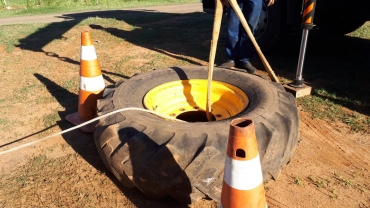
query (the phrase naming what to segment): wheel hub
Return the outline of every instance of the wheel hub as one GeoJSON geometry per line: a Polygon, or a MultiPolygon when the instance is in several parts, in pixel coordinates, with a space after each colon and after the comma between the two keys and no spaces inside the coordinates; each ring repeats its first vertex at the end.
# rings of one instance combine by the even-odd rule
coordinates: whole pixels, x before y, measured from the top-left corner
{"type": "MultiPolygon", "coordinates": [[[[165,83],[150,90],[144,97],[144,104],[147,109],[186,121],[191,122],[207,122],[206,114],[207,80],[195,79],[189,80],[181,80],[165,83]]],[[[215,119],[217,121],[229,118],[238,114],[248,106],[249,100],[247,96],[243,91],[236,87],[226,83],[217,81],[212,81],[211,108],[211,112],[215,119]]]]}
{"type": "Polygon", "coordinates": [[[256,39],[260,38],[264,33],[266,30],[268,26],[268,12],[266,4],[263,2],[261,14],[260,13],[259,21],[257,27],[254,32],[254,35],[256,39]]]}

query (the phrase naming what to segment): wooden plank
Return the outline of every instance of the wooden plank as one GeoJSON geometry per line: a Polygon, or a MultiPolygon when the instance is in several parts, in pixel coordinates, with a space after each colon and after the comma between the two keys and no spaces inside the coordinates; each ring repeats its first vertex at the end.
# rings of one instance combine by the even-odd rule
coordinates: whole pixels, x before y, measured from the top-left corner
{"type": "Polygon", "coordinates": [[[302,87],[298,88],[287,85],[283,85],[283,86],[287,92],[288,92],[292,93],[295,98],[297,98],[305,96],[310,95],[312,90],[312,87],[308,85],[305,83],[304,87],[302,87]]]}

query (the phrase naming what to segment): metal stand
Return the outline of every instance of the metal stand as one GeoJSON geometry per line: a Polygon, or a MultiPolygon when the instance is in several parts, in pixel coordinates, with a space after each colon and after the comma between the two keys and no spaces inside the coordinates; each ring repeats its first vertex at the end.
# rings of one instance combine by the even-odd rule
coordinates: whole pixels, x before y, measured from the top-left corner
{"type": "Polygon", "coordinates": [[[308,36],[309,32],[313,27],[313,22],[314,14],[315,10],[316,0],[304,0],[302,20],[302,24],[301,26],[303,30],[299,57],[297,69],[296,76],[292,83],[288,84],[289,85],[284,85],[285,89],[290,92],[296,97],[300,97],[311,94],[311,87],[307,86],[304,82],[302,76],[304,62],[307,45],[308,36]]]}
{"type": "Polygon", "coordinates": [[[303,67],[304,63],[305,55],[307,44],[308,35],[309,31],[308,29],[303,29],[300,51],[298,63],[296,75],[296,77],[293,82],[288,85],[299,88],[304,86],[302,75],[303,67]]]}

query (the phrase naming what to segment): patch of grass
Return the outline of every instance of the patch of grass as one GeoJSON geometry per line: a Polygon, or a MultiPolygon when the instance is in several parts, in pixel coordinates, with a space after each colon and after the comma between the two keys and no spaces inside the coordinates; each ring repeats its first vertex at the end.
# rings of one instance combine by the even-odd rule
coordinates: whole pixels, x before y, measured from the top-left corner
{"type": "Polygon", "coordinates": [[[66,81],[65,81],[63,85],[63,87],[67,90],[71,92],[77,93],[78,91],[78,87],[79,89],[78,84],[79,84],[77,79],[71,79],[66,81]]]}
{"type": "Polygon", "coordinates": [[[50,146],[43,150],[44,153],[45,151],[45,154],[49,154],[54,152],[54,150],[58,148],[58,145],[52,145],[54,146],[50,146]]]}
{"type": "Polygon", "coordinates": [[[17,178],[16,177],[16,182],[22,184],[24,184],[27,178],[27,176],[23,175],[21,176],[17,178]]]}
{"type": "Polygon", "coordinates": [[[314,94],[311,96],[302,97],[297,99],[298,105],[302,107],[306,111],[311,113],[313,118],[328,119],[335,122],[339,121],[346,124],[350,127],[352,131],[359,132],[367,132],[370,128],[369,117],[363,114],[354,111],[346,110],[342,105],[349,105],[349,103],[353,105],[361,105],[361,102],[356,100],[351,100],[347,98],[342,98],[338,97],[333,93],[329,93],[326,89],[320,88],[322,89],[316,89],[314,94]],[[333,101],[333,99],[340,100],[346,104],[341,105],[333,101]]]}
{"type": "Polygon", "coordinates": [[[61,143],[61,148],[64,153],[67,149],[68,147],[69,149],[69,145],[68,145],[64,143],[62,145],[61,143]]]}
{"type": "Polygon", "coordinates": [[[332,192],[332,198],[337,199],[338,197],[337,192],[334,188],[331,192],[332,192]]]}
{"type": "Polygon", "coordinates": [[[334,173],[335,177],[340,180],[343,180],[343,176],[338,173],[334,173]]]}
{"type": "MultiPolygon", "coordinates": [[[[24,37],[36,31],[39,26],[42,26],[46,24],[28,24],[26,25],[7,25],[1,26],[0,33],[0,45],[5,45],[6,47],[6,51],[9,53],[13,52],[16,45],[19,44],[19,40],[23,37],[24,37]]],[[[0,15],[1,17],[1,13],[0,11],[0,15]]]]}
{"type": "MultiPolygon", "coordinates": [[[[76,153],[56,158],[48,157],[45,155],[40,155],[32,158],[27,161],[26,165],[16,168],[11,175],[7,175],[0,179],[0,184],[1,190],[5,200],[5,205],[12,205],[9,207],[30,207],[32,202],[25,202],[21,200],[28,199],[35,199],[34,206],[43,208],[45,204],[60,207],[66,206],[65,201],[53,197],[55,193],[62,193],[67,198],[73,200],[73,206],[69,201],[69,207],[92,207],[96,206],[96,198],[104,198],[111,196],[101,192],[93,191],[105,187],[110,189],[113,185],[110,179],[103,174],[97,174],[95,169],[86,163],[83,158],[76,153]],[[91,185],[95,179],[100,185],[91,185]],[[39,202],[37,198],[43,198],[39,202]]],[[[97,160],[101,158],[95,157],[97,160]]]]}
{"type": "Polygon", "coordinates": [[[6,185],[1,187],[5,187],[9,191],[14,194],[19,192],[19,189],[24,188],[34,183],[30,182],[36,178],[40,178],[42,177],[37,175],[37,174],[44,169],[45,165],[49,162],[49,160],[46,155],[40,155],[30,159],[26,167],[23,167],[22,171],[21,171],[16,174],[9,176],[8,181],[7,183],[3,184],[2,184],[3,180],[0,180],[0,184],[4,185],[6,185]]]}
{"type": "Polygon", "coordinates": [[[352,181],[351,181],[347,179],[345,180],[344,181],[346,186],[351,186],[353,184],[352,181]]]}
{"type": "Polygon", "coordinates": [[[43,88],[43,85],[39,84],[30,84],[32,85],[27,85],[20,88],[14,90],[13,93],[13,100],[17,100],[21,99],[22,100],[29,96],[31,96],[37,94],[38,94],[40,88],[43,88]]]}
{"type": "Polygon", "coordinates": [[[318,188],[320,188],[324,187],[325,183],[323,180],[319,180],[312,176],[309,176],[309,178],[313,184],[314,183],[318,188]]]}
{"type": "Polygon", "coordinates": [[[352,176],[354,177],[352,178],[356,178],[354,179],[358,178],[359,174],[358,172],[354,172],[352,176]]]}
{"type": "Polygon", "coordinates": [[[9,44],[6,45],[7,47],[6,46],[6,50],[8,53],[12,53],[13,52],[15,47],[14,44],[9,43],[9,44]]]}
{"type": "Polygon", "coordinates": [[[55,124],[56,122],[56,121],[60,120],[60,118],[58,114],[59,113],[52,113],[54,114],[45,115],[43,118],[44,125],[45,127],[49,127],[55,124]]]}
{"type": "Polygon", "coordinates": [[[316,181],[316,185],[318,188],[322,188],[324,185],[324,181],[316,181]]]}
{"type": "Polygon", "coordinates": [[[299,176],[295,176],[297,177],[294,179],[295,184],[298,184],[296,185],[301,186],[302,181],[300,177],[299,176]]]}
{"type": "Polygon", "coordinates": [[[120,61],[115,62],[114,65],[113,70],[117,73],[127,76],[128,75],[126,71],[125,72],[123,65],[124,67],[124,65],[129,59],[129,57],[123,57],[125,58],[118,60],[120,61]]]}
{"type": "Polygon", "coordinates": [[[0,128],[1,130],[5,130],[8,129],[8,128],[11,124],[10,120],[6,118],[0,118],[0,128]]]}
{"type": "Polygon", "coordinates": [[[38,156],[33,158],[31,162],[33,166],[40,166],[47,160],[47,156],[45,155],[40,155],[38,156]]]}
{"type": "Polygon", "coordinates": [[[3,125],[4,126],[9,124],[9,120],[8,119],[0,118],[0,125],[3,125]]]}
{"type": "Polygon", "coordinates": [[[349,34],[348,35],[348,36],[357,37],[366,38],[370,36],[370,23],[368,22],[366,22],[363,26],[349,34]]]}
{"type": "Polygon", "coordinates": [[[42,104],[55,102],[56,100],[56,98],[51,96],[40,96],[35,99],[35,104],[37,105],[42,104]]]}
{"type": "Polygon", "coordinates": [[[335,173],[335,175],[339,181],[345,185],[346,186],[352,186],[353,184],[353,182],[348,179],[344,178],[342,175],[338,174],[335,173]]]}
{"type": "Polygon", "coordinates": [[[73,12],[91,10],[96,10],[117,9],[137,7],[145,6],[149,6],[170,4],[193,3],[197,3],[200,1],[194,0],[147,0],[143,1],[129,0],[119,1],[121,0],[105,0],[85,1],[63,0],[58,0],[54,1],[48,0],[28,0],[24,1],[13,1],[8,3],[8,5],[19,9],[11,10],[6,10],[0,13],[0,17],[5,17],[27,15],[46,14],[50,13],[73,12]]]}

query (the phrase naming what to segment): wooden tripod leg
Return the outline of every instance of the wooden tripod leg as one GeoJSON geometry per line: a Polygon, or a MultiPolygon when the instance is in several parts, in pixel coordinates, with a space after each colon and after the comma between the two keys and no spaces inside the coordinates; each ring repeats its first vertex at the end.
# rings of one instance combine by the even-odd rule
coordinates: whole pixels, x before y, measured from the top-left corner
{"type": "Polygon", "coordinates": [[[212,38],[211,43],[209,60],[208,67],[208,79],[207,94],[206,113],[208,121],[212,121],[213,119],[211,115],[211,99],[212,85],[212,81],[214,65],[215,58],[218,40],[220,31],[223,12],[223,6],[221,2],[221,0],[216,0],[216,8],[214,20],[212,38]]]}
{"type": "Polygon", "coordinates": [[[263,54],[259,46],[256,41],[254,36],[248,25],[246,20],[241,10],[238,5],[236,0],[229,0],[230,5],[236,13],[241,23],[246,31],[256,50],[263,63],[263,64],[271,79],[276,82],[279,83],[279,79],[278,78],[275,74],[264,55],[263,54]]]}

